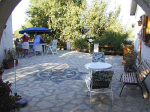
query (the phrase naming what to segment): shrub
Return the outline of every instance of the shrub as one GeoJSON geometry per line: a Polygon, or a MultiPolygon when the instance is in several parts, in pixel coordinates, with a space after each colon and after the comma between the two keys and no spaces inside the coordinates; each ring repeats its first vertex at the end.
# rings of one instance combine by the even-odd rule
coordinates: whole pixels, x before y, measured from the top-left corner
{"type": "Polygon", "coordinates": [[[123,49],[123,45],[131,45],[134,43],[126,38],[128,38],[128,33],[126,33],[120,32],[122,33],[118,32],[115,32],[111,30],[108,31],[104,31],[106,32],[100,37],[96,37],[94,41],[94,43],[99,43],[100,47],[101,46],[107,45],[114,46],[118,49],[114,49],[117,51],[118,50],[122,50],[123,49]]]}
{"type": "Polygon", "coordinates": [[[83,50],[84,49],[88,49],[88,43],[85,39],[81,38],[77,38],[72,41],[72,46],[71,44],[72,49],[78,49],[83,50]]]}
{"type": "Polygon", "coordinates": [[[2,68],[0,68],[0,112],[9,112],[16,109],[19,110],[21,106],[20,105],[15,103],[16,101],[20,100],[20,97],[22,97],[16,94],[15,95],[9,94],[12,92],[10,88],[11,86],[11,82],[10,84],[7,80],[7,82],[3,82],[2,77],[2,73],[4,72],[2,68]]]}
{"type": "Polygon", "coordinates": [[[136,68],[136,62],[138,53],[137,53],[133,50],[127,49],[129,53],[130,54],[124,54],[124,58],[122,62],[124,66],[124,69],[127,70],[134,70],[135,72],[136,68]]]}

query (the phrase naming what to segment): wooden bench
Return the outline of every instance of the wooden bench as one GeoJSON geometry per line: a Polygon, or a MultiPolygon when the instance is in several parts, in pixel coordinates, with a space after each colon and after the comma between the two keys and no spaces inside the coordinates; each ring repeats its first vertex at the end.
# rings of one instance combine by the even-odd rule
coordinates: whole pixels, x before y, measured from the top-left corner
{"type": "Polygon", "coordinates": [[[61,51],[62,48],[65,49],[67,48],[67,43],[65,42],[58,42],[57,49],[58,47],[61,51]]]}
{"type": "Polygon", "coordinates": [[[122,81],[123,85],[119,96],[121,97],[121,94],[125,85],[128,84],[133,85],[137,85],[141,88],[142,94],[143,96],[143,91],[142,87],[144,84],[144,82],[147,77],[150,73],[150,62],[149,64],[147,60],[145,60],[142,62],[141,63],[137,69],[137,73],[133,72],[123,72],[123,74],[121,76],[120,81],[122,81]]]}

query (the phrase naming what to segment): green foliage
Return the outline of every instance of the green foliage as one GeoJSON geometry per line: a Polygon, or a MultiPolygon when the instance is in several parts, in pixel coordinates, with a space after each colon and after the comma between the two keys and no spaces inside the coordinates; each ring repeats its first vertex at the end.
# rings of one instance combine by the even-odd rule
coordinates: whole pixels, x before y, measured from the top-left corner
{"type": "Polygon", "coordinates": [[[77,38],[73,40],[72,43],[71,47],[73,47],[70,49],[78,49],[83,50],[84,49],[88,49],[88,43],[85,39],[81,38],[77,38]]]}
{"type": "Polygon", "coordinates": [[[86,34],[92,37],[100,37],[106,30],[107,29],[114,23],[118,16],[120,12],[120,6],[113,12],[108,12],[108,3],[103,0],[94,0],[94,2],[92,6],[93,7],[90,7],[84,15],[85,21],[85,25],[89,27],[89,31],[86,32],[86,34]]]}
{"type": "Polygon", "coordinates": [[[131,69],[135,71],[136,69],[136,65],[137,55],[138,55],[133,49],[131,50],[132,49],[127,49],[129,53],[124,55],[124,60],[122,62],[124,66],[125,69],[131,69]]]}
{"type": "Polygon", "coordinates": [[[100,36],[95,37],[94,43],[99,43],[100,46],[108,45],[113,46],[115,46],[115,50],[114,48],[115,51],[121,50],[122,52],[123,48],[123,45],[132,45],[133,43],[132,41],[128,40],[129,36],[131,32],[129,31],[124,31],[123,28],[120,23],[116,20],[116,22],[112,24],[109,28],[106,29],[104,33],[100,36]]]}
{"type": "Polygon", "coordinates": [[[84,1],[82,0],[41,0],[43,1],[37,0],[31,0],[32,5],[31,3],[30,9],[27,12],[31,19],[29,21],[32,25],[33,26],[43,27],[51,29],[51,32],[49,36],[50,37],[53,39],[59,39],[63,41],[71,40],[79,36],[83,25],[81,21],[81,12],[84,10],[82,10],[84,7],[84,1]]]}
{"type": "Polygon", "coordinates": [[[4,82],[0,82],[0,111],[3,112],[9,112],[13,110],[14,112],[16,108],[18,110],[19,110],[21,106],[19,104],[15,104],[16,101],[20,100],[20,96],[16,94],[17,95],[12,95],[10,94],[11,90],[10,87],[11,85],[12,84],[7,81],[6,83],[4,82]]]}
{"type": "Polygon", "coordinates": [[[14,50],[12,49],[4,49],[5,55],[5,60],[4,58],[2,62],[4,67],[8,66],[7,65],[7,63],[14,61],[14,50]]]}
{"type": "MultiPolygon", "coordinates": [[[[106,45],[118,46],[119,49],[122,49],[122,46],[126,44],[132,44],[132,42],[127,40],[130,32],[124,30],[117,18],[119,15],[121,10],[120,6],[115,9],[117,10],[109,11],[107,10],[109,6],[109,0],[93,0],[92,4],[91,6],[87,8],[87,3],[83,0],[30,0],[31,4],[29,9],[26,12],[30,18],[24,26],[22,26],[22,29],[35,26],[40,27],[44,27],[52,30],[50,34],[42,35],[47,42],[49,42],[54,39],[57,39],[63,42],[69,41],[73,41],[74,42],[78,40],[73,40],[80,37],[80,35],[85,35],[85,38],[93,38],[95,43],[96,42],[100,43],[100,45],[106,45]],[[88,26],[87,30],[84,26],[88,26]]],[[[34,35],[30,35],[30,38],[33,39],[34,35]]]]}

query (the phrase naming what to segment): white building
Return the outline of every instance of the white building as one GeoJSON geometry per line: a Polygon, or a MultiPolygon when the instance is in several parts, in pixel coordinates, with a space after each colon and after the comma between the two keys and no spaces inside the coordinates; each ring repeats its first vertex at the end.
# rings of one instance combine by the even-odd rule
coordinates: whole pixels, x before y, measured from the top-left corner
{"type": "MultiPolygon", "coordinates": [[[[134,50],[140,53],[140,56],[142,60],[145,59],[146,59],[150,60],[150,31],[149,33],[150,27],[150,20],[146,13],[143,10],[134,0],[132,0],[130,15],[135,16],[135,22],[134,22],[135,24],[134,31],[133,31],[135,35],[134,44],[134,50]],[[142,22],[141,26],[138,25],[138,21],[141,21],[142,22]]],[[[147,87],[147,88],[149,91],[150,93],[150,74],[145,81],[145,83],[147,87]]]]}
{"type": "Polygon", "coordinates": [[[4,49],[6,48],[9,49],[9,48],[12,49],[13,47],[13,42],[12,27],[12,16],[11,14],[8,20],[7,19],[6,27],[3,32],[3,34],[1,38],[0,47],[0,67],[2,64],[2,62],[5,57],[4,49]]]}

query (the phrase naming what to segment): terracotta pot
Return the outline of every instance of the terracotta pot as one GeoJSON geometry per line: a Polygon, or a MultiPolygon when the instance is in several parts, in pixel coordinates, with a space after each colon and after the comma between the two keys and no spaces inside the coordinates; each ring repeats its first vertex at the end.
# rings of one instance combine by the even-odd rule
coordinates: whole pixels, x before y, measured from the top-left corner
{"type": "MultiPolygon", "coordinates": [[[[6,63],[4,67],[6,69],[13,68],[14,66],[14,61],[12,61],[7,63],[6,63]]],[[[18,63],[18,60],[16,58],[16,62],[15,64],[17,67],[18,63]]]]}

